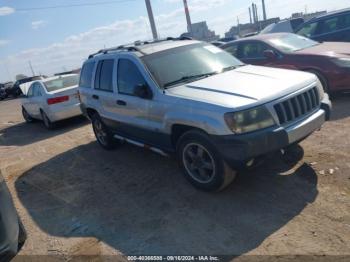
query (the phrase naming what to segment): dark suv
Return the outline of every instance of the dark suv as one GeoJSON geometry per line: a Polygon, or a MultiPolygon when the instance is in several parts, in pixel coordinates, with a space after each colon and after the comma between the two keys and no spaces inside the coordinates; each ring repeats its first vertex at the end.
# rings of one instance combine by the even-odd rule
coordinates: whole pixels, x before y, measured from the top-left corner
{"type": "Polygon", "coordinates": [[[20,90],[20,85],[26,83],[38,80],[42,80],[44,78],[41,76],[32,76],[34,77],[29,77],[18,80],[15,83],[12,87],[6,90],[8,94],[8,96],[17,97],[21,95],[22,93],[21,88],[20,90]]]}
{"type": "Polygon", "coordinates": [[[295,32],[300,35],[307,37],[320,42],[350,42],[350,9],[346,9],[338,11],[332,12],[316,17],[301,25],[295,32]]]}
{"type": "Polygon", "coordinates": [[[23,245],[26,239],[26,233],[24,228],[19,217],[15,208],[8,188],[5,182],[3,177],[0,171],[0,262],[7,262],[11,260],[19,251],[23,245]]]}

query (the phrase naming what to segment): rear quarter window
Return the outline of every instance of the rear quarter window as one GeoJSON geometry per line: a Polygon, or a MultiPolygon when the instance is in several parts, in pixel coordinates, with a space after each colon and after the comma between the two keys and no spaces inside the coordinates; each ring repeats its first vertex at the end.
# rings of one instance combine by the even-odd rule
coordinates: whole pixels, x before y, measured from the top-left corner
{"type": "Polygon", "coordinates": [[[79,86],[82,87],[87,88],[91,88],[93,71],[95,64],[95,62],[87,62],[89,63],[85,63],[82,69],[80,76],[79,86]]]}

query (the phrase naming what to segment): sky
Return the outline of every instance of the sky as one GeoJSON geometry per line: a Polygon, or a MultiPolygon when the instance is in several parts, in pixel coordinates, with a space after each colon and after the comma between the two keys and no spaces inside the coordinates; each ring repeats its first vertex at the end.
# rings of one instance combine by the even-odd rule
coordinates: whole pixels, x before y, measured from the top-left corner
{"type": "MultiPolygon", "coordinates": [[[[105,47],[110,47],[141,40],[153,39],[144,0],[4,0],[0,0],[0,82],[13,80],[17,74],[32,75],[29,64],[30,61],[36,74],[51,74],[80,67],[89,54],[105,47]],[[75,6],[81,4],[90,4],[85,6],[75,6]]],[[[188,0],[189,8],[192,22],[207,21],[209,28],[222,36],[233,26],[237,24],[237,16],[241,23],[249,22],[248,5],[249,7],[253,0],[188,0]]],[[[177,36],[186,31],[186,22],[182,0],[151,0],[154,15],[158,33],[160,37],[177,36]]],[[[296,12],[311,12],[325,10],[330,11],[350,7],[350,0],[265,0],[268,18],[279,16],[285,18],[296,12]]],[[[261,17],[261,0],[254,0],[258,7],[259,16],[261,17]]]]}

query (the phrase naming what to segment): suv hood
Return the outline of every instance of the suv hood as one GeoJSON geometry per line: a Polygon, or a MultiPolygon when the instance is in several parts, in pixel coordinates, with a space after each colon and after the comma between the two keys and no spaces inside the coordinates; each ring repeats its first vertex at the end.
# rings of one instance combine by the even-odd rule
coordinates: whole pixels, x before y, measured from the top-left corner
{"type": "Polygon", "coordinates": [[[349,57],[350,55],[350,43],[334,42],[324,42],[326,43],[321,43],[318,45],[301,50],[295,52],[295,54],[310,55],[319,55],[337,57],[349,57]]]}
{"type": "Polygon", "coordinates": [[[230,71],[193,82],[184,85],[171,88],[165,91],[169,95],[204,102],[231,108],[239,109],[248,106],[252,106],[262,104],[279,98],[294,92],[311,84],[316,82],[316,77],[312,74],[298,71],[247,65],[230,71]]]}

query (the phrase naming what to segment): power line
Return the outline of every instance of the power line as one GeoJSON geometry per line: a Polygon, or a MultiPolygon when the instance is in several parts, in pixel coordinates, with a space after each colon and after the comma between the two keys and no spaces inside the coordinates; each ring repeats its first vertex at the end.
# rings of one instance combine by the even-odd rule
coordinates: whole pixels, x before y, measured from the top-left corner
{"type": "Polygon", "coordinates": [[[61,5],[49,6],[39,7],[21,8],[17,8],[16,11],[28,11],[43,10],[49,9],[68,8],[72,7],[89,6],[105,5],[110,4],[115,4],[127,2],[133,2],[136,0],[117,0],[113,1],[95,2],[88,3],[74,4],[61,5]]]}

